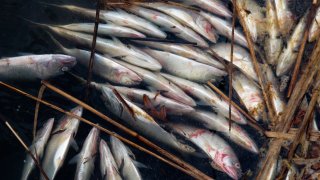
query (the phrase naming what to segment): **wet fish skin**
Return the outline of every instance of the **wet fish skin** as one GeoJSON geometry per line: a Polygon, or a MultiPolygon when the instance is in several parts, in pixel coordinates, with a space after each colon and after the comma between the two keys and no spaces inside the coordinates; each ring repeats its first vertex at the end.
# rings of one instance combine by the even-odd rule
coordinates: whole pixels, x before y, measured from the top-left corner
{"type": "MultiPolygon", "coordinates": [[[[113,58],[107,56],[103,56],[96,53],[95,54],[94,61],[93,72],[104,79],[114,83],[123,85],[127,86],[131,86],[140,84],[142,80],[138,75],[129,69],[115,62],[113,58]]],[[[70,49],[65,47],[56,40],[52,38],[56,45],[66,54],[68,54],[77,58],[78,62],[82,65],[88,68],[91,52],[88,51],[75,48],[70,48],[70,49]]]]}
{"type": "MultiPolygon", "coordinates": [[[[220,34],[226,37],[231,40],[232,38],[232,24],[226,20],[220,18],[209,13],[202,11],[200,11],[200,15],[201,15],[207,19],[214,27],[217,31],[219,35],[220,34]]],[[[241,32],[236,29],[234,31],[234,39],[236,43],[244,47],[248,47],[248,45],[245,37],[241,32]]]]}
{"type": "Polygon", "coordinates": [[[295,62],[298,54],[298,49],[302,42],[303,36],[304,31],[306,26],[306,16],[305,16],[301,18],[298,24],[295,28],[290,38],[287,43],[287,46],[284,48],[283,49],[279,57],[278,62],[276,69],[276,74],[278,77],[287,74],[290,69],[291,69],[295,62]]]}
{"type": "Polygon", "coordinates": [[[247,150],[256,154],[260,152],[256,144],[252,138],[251,140],[251,138],[247,132],[235,123],[231,123],[231,129],[229,132],[229,123],[227,119],[226,118],[207,111],[198,110],[193,112],[192,112],[187,115],[193,119],[198,121],[203,124],[206,128],[216,131],[220,132],[223,134],[229,139],[247,150]]]}
{"type": "Polygon", "coordinates": [[[143,83],[147,84],[150,87],[158,91],[164,96],[170,98],[171,98],[177,101],[193,107],[193,106],[197,106],[194,100],[186,94],[177,86],[173,84],[158,73],[152,72],[123,62],[117,61],[119,63],[132,70],[136,73],[143,79],[143,83]]]}
{"type": "MultiPolygon", "coordinates": [[[[190,81],[164,73],[161,73],[162,77],[163,76],[178,86],[182,89],[187,93],[190,94],[198,99],[199,99],[205,103],[206,105],[211,106],[213,110],[218,112],[225,117],[229,118],[229,103],[225,101],[222,99],[208,87],[205,85],[201,85],[197,83],[190,81]]],[[[237,123],[242,124],[246,124],[247,122],[243,115],[236,109],[232,105],[231,118],[232,120],[237,123]]]]}
{"type": "MultiPolygon", "coordinates": [[[[126,27],[121,26],[114,24],[104,24],[100,23],[99,26],[98,31],[98,35],[105,35],[119,37],[138,38],[145,38],[147,37],[143,34],[133,29],[126,27]]],[[[73,24],[61,25],[57,26],[72,31],[74,31],[81,32],[93,34],[94,28],[94,23],[71,23],[73,24]]]]}
{"type": "Polygon", "coordinates": [[[64,72],[69,70],[75,66],[77,62],[75,58],[70,56],[59,54],[45,54],[41,55],[31,55],[14,57],[8,58],[0,59],[0,80],[31,80],[43,79],[41,80],[49,79],[62,74],[64,72]]]}
{"type": "Polygon", "coordinates": [[[277,16],[274,4],[273,5],[273,0],[267,0],[266,3],[266,9],[267,7],[266,16],[266,20],[267,32],[268,36],[265,40],[265,45],[266,59],[268,63],[272,65],[276,65],[278,61],[278,58],[281,52],[283,43],[281,37],[281,35],[279,25],[277,22],[277,16]]]}
{"type": "Polygon", "coordinates": [[[102,177],[103,180],[122,180],[121,176],[120,176],[118,168],[113,156],[109,147],[106,142],[102,139],[100,142],[99,148],[100,156],[100,169],[102,177]]]}
{"type": "Polygon", "coordinates": [[[290,31],[293,27],[294,23],[294,19],[295,19],[291,11],[290,10],[288,3],[288,0],[274,0],[275,9],[277,14],[278,23],[280,28],[280,31],[283,37],[286,37],[289,33],[290,31]]]}
{"type": "MultiPolygon", "coordinates": [[[[256,81],[258,81],[256,73],[254,69],[254,68],[251,57],[247,50],[237,45],[234,45],[233,58],[233,63],[238,69],[249,77],[256,81]]],[[[231,53],[230,55],[231,49],[231,44],[229,43],[220,43],[211,47],[212,50],[219,56],[225,60],[229,62],[231,62],[231,53]]]]}
{"type": "Polygon", "coordinates": [[[184,3],[188,5],[194,5],[200,7],[204,9],[220,16],[222,16],[228,18],[232,17],[232,12],[219,0],[196,0],[198,1],[190,0],[183,0],[183,4],[184,3]]]}
{"type": "Polygon", "coordinates": [[[249,114],[253,116],[257,121],[260,119],[265,117],[266,110],[264,102],[261,91],[252,80],[248,79],[245,75],[238,71],[235,71],[233,77],[233,87],[237,93],[241,100],[241,101],[245,106],[249,112],[249,114]]]}
{"type": "Polygon", "coordinates": [[[179,22],[173,18],[161,12],[139,6],[131,5],[127,10],[133,13],[150,21],[159,26],[165,31],[171,32],[182,39],[187,41],[190,42],[196,43],[198,46],[207,48],[208,47],[209,47],[207,42],[199,35],[191,29],[188,27],[184,26],[179,22]]]}
{"type": "Polygon", "coordinates": [[[215,134],[207,130],[182,124],[169,124],[170,127],[177,133],[185,137],[196,145],[206,153],[212,161],[212,167],[220,171],[224,172],[234,179],[239,179],[241,175],[241,169],[239,161],[237,157],[232,149],[222,138],[215,134]]]}
{"type": "MultiPolygon", "coordinates": [[[[42,164],[43,169],[46,173],[49,179],[54,179],[57,173],[62,166],[63,164],[69,149],[70,145],[74,142],[74,138],[77,132],[80,123],[78,119],[77,119],[66,115],[61,118],[59,123],[57,127],[53,130],[50,140],[49,140],[45,151],[45,155],[42,164]]],[[[71,112],[77,116],[81,116],[83,111],[82,107],[79,106],[72,109],[71,112]]],[[[41,174],[41,180],[45,179],[41,174]]]]}
{"type": "Polygon", "coordinates": [[[226,76],[227,75],[226,71],[221,70],[212,66],[211,66],[201,63],[195,61],[175,54],[163,51],[153,50],[145,47],[144,51],[146,52],[154,58],[158,60],[158,61],[161,65],[163,69],[171,74],[193,81],[200,82],[204,83],[210,80],[211,81],[218,81],[220,80],[222,76],[226,76]]]}
{"type": "Polygon", "coordinates": [[[75,175],[75,180],[89,180],[93,172],[94,168],[94,166],[95,158],[98,152],[99,131],[96,127],[92,128],[84,142],[82,149],[79,155],[79,158],[77,163],[77,167],[75,175]]]}
{"type": "MultiPolygon", "coordinates": [[[[44,150],[49,138],[54,122],[54,118],[50,118],[37,133],[35,138],[32,143],[32,144],[29,148],[34,157],[36,157],[37,158],[39,162],[43,155],[44,150]]],[[[35,166],[35,163],[31,156],[28,153],[25,160],[25,162],[22,173],[21,180],[27,180],[28,178],[35,166]]]]}
{"type": "Polygon", "coordinates": [[[134,41],[136,42],[152,48],[168,52],[182,56],[196,61],[205,64],[221,69],[225,69],[224,65],[222,63],[215,59],[209,54],[205,52],[198,48],[185,45],[169,43],[157,42],[138,41],[134,41]]]}
{"type": "Polygon", "coordinates": [[[131,151],[129,152],[127,147],[118,139],[115,137],[111,136],[110,138],[111,148],[114,158],[122,175],[124,179],[129,180],[141,180],[142,178],[140,173],[138,169],[134,164],[132,159],[129,155],[133,155],[131,151]]]}
{"type": "Polygon", "coordinates": [[[117,91],[132,101],[139,104],[144,104],[143,100],[143,96],[146,95],[150,100],[154,108],[155,107],[165,107],[168,114],[176,115],[180,115],[192,112],[194,109],[190,106],[183,104],[169,98],[167,98],[157,93],[144,90],[140,89],[124,87],[120,86],[113,86],[117,91]]]}
{"type": "Polygon", "coordinates": [[[316,12],[316,14],[315,18],[312,22],[309,33],[308,41],[311,42],[315,41],[320,34],[320,24],[319,26],[320,18],[320,8],[318,8],[316,12]]]}

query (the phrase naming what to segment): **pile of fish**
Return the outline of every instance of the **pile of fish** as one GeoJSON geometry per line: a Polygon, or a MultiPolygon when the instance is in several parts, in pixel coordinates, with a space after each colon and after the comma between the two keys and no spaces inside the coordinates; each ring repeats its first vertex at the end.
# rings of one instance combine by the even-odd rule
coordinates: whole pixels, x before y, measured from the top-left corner
{"type": "MultiPolygon", "coordinates": [[[[208,86],[207,81],[219,85],[228,78],[227,68],[232,59],[234,67],[232,86],[241,104],[256,121],[269,127],[276,123],[269,120],[265,103],[251,57],[248,50],[248,43],[241,29],[236,28],[234,32],[234,46],[230,42],[232,35],[232,13],[225,2],[205,0],[194,1],[189,0],[170,2],[144,2],[131,3],[122,7],[115,6],[106,10],[101,10],[94,60],[93,72],[100,81],[91,83],[91,87],[99,92],[107,110],[117,116],[121,122],[142,135],[185,154],[196,155],[199,148],[210,160],[212,167],[227,174],[233,179],[239,179],[243,173],[237,156],[239,151],[234,151],[227,141],[231,141],[254,155],[259,154],[259,148],[251,136],[245,131],[248,120],[235,106],[231,106],[231,119],[229,119],[229,102],[208,86]]],[[[296,21],[285,0],[266,0],[264,8],[253,0],[237,0],[237,7],[255,43],[255,49],[261,56],[259,65],[267,79],[268,87],[271,92],[272,104],[278,116],[283,111],[286,101],[283,95],[286,85],[279,80],[290,75],[298,55],[297,51],[301,44],[306,25],[306,15],[296,21]]],[[[88,68],[93,37],[94,23],[50,24],[44,24],[27,20],[32,25],[39,27],[47,32],[58,49],[57,52],[67,55],[34,55],[0,59],[0,79],[15,80],[48,79],[70,70],[74,65],[88,68]],[[58,38],[70,45],[62,43],[58,38]],[[84,49],[76,48],[80,46],[84,49]]],[[[44,155],[42,166],[50,179],[54,178],[62,164],[79,126],[79,120],[65,116],[51,133],[53,119],[49,120],[39,132],[31,148],[33,153],[40,157],[44,155]]],[[[131,153],[118,139],[111,137],[110,141],[112,153],[104,140],[100,141],[99,149],[100,155],[100,168],[103,179],[142,179],[132,160],[131,153]]],[[[99,142],[98,129],[92,129],[85,142],[77,160],[76,179],[89,179],[91,174],[99,142]]],[[[51,8],[60,8],[83,17],[95,20],[96,10],[70,5],[44,4],[51,8]]],[[[310,43],[317,39],[320,33],[320,26],[317,22],[320,16],[319,9],[310,30],[309,39],[310,43]]],[[[31,158],[27,157],[23,177],[27,178],[34,165],[31,158]]],[[[81,116],[82,109],[78,106],[72,111],[81,116]]]]}

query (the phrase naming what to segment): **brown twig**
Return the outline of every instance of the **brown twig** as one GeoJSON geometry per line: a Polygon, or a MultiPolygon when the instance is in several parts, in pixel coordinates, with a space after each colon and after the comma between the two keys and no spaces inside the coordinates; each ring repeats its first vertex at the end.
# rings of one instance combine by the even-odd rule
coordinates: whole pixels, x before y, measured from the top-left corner
{"type": "Polygon", "coordinates": [[[308,15],[305,29],[303,37],[299,51],[297,56],[297,60],[294,69],[289,86],[288,91],[287,97],[289,98],[291,95],[296,82],[297,78],[300,68],[304,52],[307,42],[312,22],[315,17],[317,8],[319,7],[319,4],[315,3],[313,3],[310,10],[308,15]]]}
{"type": "Polygon", "coordinates": [[[17,139],[20,143],[30,156],[33,160],[38,168],[39,168],[40,172],[46,180],[50,180],[49,179],[47,175],[43,169],[40,165],[40,164],[37,158],[33,155],[31,151],[21,138],[18,134],[12,127],[3,115],[0,114],[0,119],[2,119],[3,120],[5,124],[17,139]]]}
{"type": "MultiPolygon", "coordinates": [[[[170,161],[140,146],[133,143],[129,144],[145,152],[174,167],[176,167],[191,176],[197,179],[212,179],[212,178],[204,174],[203,173],[192,166],[181,160],[177,157],[170,153],[164,150],[143,137],[132,131],[132,132],[136,134],[136,136],[135,137],[144,142],[155,149],[161,154],[167,157],[170,161]],[[170,162],[173,161],[175,162],[170,162]]],[[[7,88],[25,96],[36,101],[38,101],[43,104],[62,113],[67,114],[67,115],[78,119],[81,121],[97,128],[104,132],[114,136],[127,143],[131,142],[130,141],[106,129],[87,120],[68,111],[66,111],[46,101],[40,99],[14,87],[7,84],[1,81],[0,80],[0,85],[1,85],[7,88]]],[[[79,105],[83,104],[85,109],[89,107],[92,108],[84,103],[79,104],[79,105]]],[[[51,88],[47,86],[50,90],[51,88]]],[[[82,101],[78,100],[76,100],[80,102],[82,101]]]]}
{"type": "MultiPolygon", "coordinates": [[[[34,117],[34,121],[33,132],[33,140],[35,139],[36,135],[37,126],[38,122],[38,116],[40,104],[40,102],[36,102],[34,117]]],[[[40,99],[42,99],[43,94],[46,88],[46,86],[42,85],[40,89],[39,88],[38,97],[40,99]]]]}

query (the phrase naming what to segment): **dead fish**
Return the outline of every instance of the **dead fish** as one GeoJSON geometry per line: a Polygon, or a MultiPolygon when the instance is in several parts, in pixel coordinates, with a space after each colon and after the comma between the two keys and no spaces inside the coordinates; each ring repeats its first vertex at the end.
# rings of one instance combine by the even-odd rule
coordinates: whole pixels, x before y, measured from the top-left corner
{"type": "Polygon", "coordinates": [[[277,16],[279,26],[281,34],[285,37],[289,34],[290,30],[293,28],[294,22],[294,17],[291,11],[290,10],[288,3],[288,0],[274,0],[274,3],[277,16]]]}
{"type": "MultiPolygon", "coordinates": [[[[105,35],[119,37],[139,38],[145,38],[147,37],[143,34],[133,29],[126,27],[121,26],[114,24],[104,24],[100,23],[98,29],[98,35],[105,35]]],[[[82,32],[93,34],[94,32],[94,23],[71,23],[73,24],[62,25],[58,25],[58,27],[59,27],[73,31],[82,32]]]]}
{"type": "Polygon", "coordinates": [[[68,71],[75,66],[77,62],[75,58],[70,56],[59,54],[46,54],[42,55],[31,55],[15,57],[0,59],[0,80],[35,80],[39,79],[43,80],[52,78],[59,75],[63,74],[63,72],[68,71]]]}
{"type": "Polygon", "coordinates": [[[212,167],[220,171],[224,172],[234,179],[239,179],[241,175],[241,167],[238,159],[236,155],[232,149],[222,138],[215,134],[207,130],[182,124],[169,124],[173,131],[185,137],[196,145],[206,153],[212,162],[212,167]]]}
{"type": "Polygon", "coordinates": [[[226,76],[227,72],[219,69],[212,66],[207,65],[175,54],[163,51],[153,50],[145,47],[144,51],[146,52],[154,58],[158,60],[164,70],[169,73],[173,75],[193,81],[200,82],[214,81],[218,81],[220,80],[222,76],[226,76]]]}
{"type": "Polygon", "coordinates": [[[245,106],[249,112],[249,114],[253,116],[257,121],[260,119],[265,117],[266,110],[261,90],[257,87],[255,83],[240,72],[236,71],[233,76],[233,87],[237,93],[241,100],[241,101],[245,106]]]}
{"type": "MultiPolygon", "coordinates": [[[[45,155],[42,164],[43,169],[46,173],[49,179],[53,180],[55,177],[57,173],[62,166],[63,164],[69,149],[70,145],[76,146],[76,144],[74,138],[77,132],[80,123],[78,119],[66,115],[61,118],[59,123],[57,127],[53,131],[51,135],[51,137],[47,145],[45,155]]],[[[78,116],[82,116],[83,108],[79,106],[72,109],[71,112],[72,113],[78,116]]],[[[41,180],[45,179],[41,174],[41,180]]]]}
{"type": "Polygon", "coordinates": [[[173,18],[161,12],[150,9],[145,8],[139,6],[131,5],[127,10],[154,23],[160,27],[165,31],[170,32],[174,34],[184,40],[195,43],[199,46],[202,47],[209,47],[207,42],[200,36],[191,29],[188,27],[184,26],[179,22],[173,18]]]}
{"type": "MultiPolygon", "coordinates": [[[[139,31],[150,36],[160,38],[166,38],[166,34],[162,31],[155,25],[148,21],[133,14],[131,14],[123,10],[119,9],[116,9],[112,11],[106,10],[100,10],[100,16],[99,16],[102,21],[117,25],[134,29],[139,31]]],[[[47,4],[50,5],[55,6],[57,7],[66,9],[94,19],[96,14],[95,10],[76,6],[72,5],[61,5],[47,4]]]]}
{"type": "Polygon", "coordinates": [[[136,73],[143,79],[143,83],[144,83],[149,86],[150,89],[154,90],[159,92],[166,97],[171,98],[177,101],[193,107],[193,106],[197,106],[193,99],[186,94],[180,88],[169,81],[163,77],[158,73],[149,71],[129,64],[124,62],[118,61],[117,62],[132,70],[136,73]]]}
{"type": "Polygon", "coordinates": [[[275,7],[273,3],[273,0],[267,0],[266,3],[266,9],[267,7],[266,16],[266,25],[267,29],[266,30],[268,35],[265,40],[265,44],[264,48],[266,53],[266,59],[268,63],[272,65],[276,65],[278,61],[278,58],[281,52],[283,43],[281,37],[281,35],[279,25],[277,22],[277,16],[275,7]]]}
{"type": "Polygon", "coordinates": [[[114,158],[118,166],[118,168],[122,175],[124,179],[129,180],[142,180],[141,174],[140,173],[137,167],[136,167],[132,158],[134,155],[129,148],[124,145],[120,140],[115,137],[111,136],[110,139],[111,147],[114,158]]]}
{"type": "MultiPolygon", "coordinates": [[[[96,53],[95,52],[93,71],[95,74],[109,81],[114,83],[123,85],[128,86],[139,85],[142,80],[138,75],[129,69],[115,62],[113,58],[107,56],[103,56],[96,53]]],[[[92,53],[88,51],[75,48],[71,48],[69,49],[65,47],[56,40],[52,38],[55,43],[63,52],[63,53],[68,54],[77,58],[79,63],[84,66],[87,67],[89,66],[89,62],[91,54],[92,53]]]]}
{"type": "Polygon", "coordinates": [[[164,51],[169,52],[188,58],[204,64],[210,65],[220,69],[224,69],[225,68],[223,64],[209,54],[205,52],[198,48],[180,44],[169,43],[159,42],[153,41],[155,42],[139,41],[134,41],[136,42],[152,48],[164,51]]]}
{"type": "MultiPolygon", "coordinates": [[[[207,105],[212,107],[213,110],[228,118],[229,118],[229,103],[221,98],[207,86],[205,85],[201,85],[197,83],[180,78],[168,74],[162,73],[161,72],[162,75],[173,83],[180,87],[182,89],[187,93],[190,94],[200,100],[207,105]]],[[[235,122],[241,124],[246,124],[246,120],[240,112],[232,106],[231,109],[231,119],[235,122]]]]}
{"type": "MultiPolygon", "coordinates": [[[[32,144],[29,148],[34,157],[36,157],[39,162],[43,155],[44,150],[50,135],[54,122],[54,118],[50,118],[37,133],[35,138],[32,143],[32,144]]],[[[35,163],[31,156],[28,153],[25,160],[25,162],[21,178],[21,180],[27,180],[30,174],[34,168],[35,167],[35,163]]]]}
{"type": "Polygon", "coordinates": [[[320,18],[320,8],[318,8],[316,12],[316,14],[315,18],[312,22],[309,33],[308,41],[311,42],[315,41],[319,36],[320,34],[320,24],[319,26],[320,18]]]}
{"type": "MultiPolygon", "coordinates": [[[[228,21],[220,18],[212,14],[204,12],[205,11],[200,11],[200,15],[201,15],[207,19],[214,27],[217,31],[219,35],[220,34],[226,37],[231,40],[232,40],[232,24],[228,21]]],[[[241,32],[236,29],[234,31],[234,41],[238,44],[244,47],[248,47],[247,41],[245,37],[241,32]]]]}
{"type": "Polygon", "coordinates": [[[98,152],[98,147],[99,131],[96,127],[92,128],[84,142],[81,152],[76,156],[74,158],[75,161],[77,161],[77,167],[75,175],[75,180],[89,180],[93,172],[94,168],[95,158],[98,152]]]}
{"type": "Polygon", "coordinates": [[[286,47],[284,47],[279,57],[277,66],[276,70],[276,74],[278,77],[281,76],[285,75],[292,67],[296,61],[300,45],[301,45],[305,28],[306,26],[306,16],[305,16],[301,18],[298,24],[295,28],[290,38],[287,43],[286,47]]]}
{"type": "MultiPolygon", "coordinates": [[[[254,68],[250,54],[243,48],[237,45],[234,45],[233,58],[233,63],[237,68],[239,70],[249,77],[256,81],[258,81],[256,73],[254,69],[254,68]]],[[[229,43],[220,43],[211,47],[212,50],[219,56],[225,60],[229,62],[231,62],[231,44],[229,43]]]]}
{"type": "Polygon", "coordinates": [[[101,97],[106,107],[111,112],[127,124],[132,128],[140,133],[145,136],[167,145],[180,151],[190,153],[194,151],[194,149],[187,145],[180,142],[171,134],[167,132],[149,115],[143,110],[134,104],[124,97],[120,95],[116,95],[113,90],[106,86],[99,86],[98,84],[97,88],[101,90],[102,94],[101,97]]]}
{"type": "Polygon", "coordinates": [[[250,137],[244,129],[243,129],[235,123],[231,123],[231,129],[229,132],[229,124],[228,120],[224,117],[207,111],[198,110],[188,114],[187,116],[201,123],[207,128],[216,131],[221,132],[226,137],[237,144],[238,145],[256,154],[259,152],[258,148],[255,142],[250,137]]]}
{"type": "Polygon", "coordinates": [[[197,6],[210,12],[218,15],[221,16],[228,18],[232,17],[232,12],[226,7],[224,3],[219,0],[196,0],[198,1],[190,0],[184,0],[182,1],[184,4],[197,6]]]}
{"type": "Polygon", "coordinates": [[[158,93],[154,92],[147,91],[142,89],[131,88],[119,86],[113,86],[116,90],[127,98],[134,102],[142,105],[145,104],[143,97],[146,96],[150,99],[151,102],[153,107],[165,107],[166,111],[166,113],[176,115],[180,115],[192,112],[194,109],[190,106],[184,104],[169,98],[167,98],[158,93]]]}
{"type": "Polygon", "coordinates": [[[180,22],[191,28],[195,31],[200,34],[211,42],[216,43],[218,36],[215,32],[212,26],[206,19],[196,12],[183,7],[159,2],[154,2],[156,3],[143,3],[140,5],[147,7],[155,9],[165,13],[171,16],[180,22]]]}
{"type": "Polygon", "coordinates": [[[102,139],[100,142],[99,150],[100,154],[100,169],[102,177],[103,180],[122,180],[117,165],[111,152],[110,149],[105,141],[102,139]]]}

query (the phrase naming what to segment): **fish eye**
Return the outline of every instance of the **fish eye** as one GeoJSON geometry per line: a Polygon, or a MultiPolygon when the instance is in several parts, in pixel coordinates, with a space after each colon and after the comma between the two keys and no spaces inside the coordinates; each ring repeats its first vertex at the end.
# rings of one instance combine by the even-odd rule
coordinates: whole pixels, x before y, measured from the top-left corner
{"type": "Polygon", "coordinates": [[[60,70],[64,72],[69,70],[69,68],[67,67],[62,67],[62,69],[60,70]]]}
{"type": "Polygon", "coordinates": [[[240,168],[240,164],[239,163],[235,163],[234,165],[236,168],[240,168]]]}

